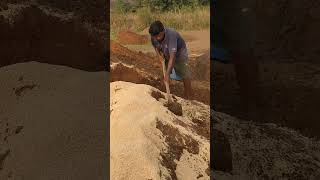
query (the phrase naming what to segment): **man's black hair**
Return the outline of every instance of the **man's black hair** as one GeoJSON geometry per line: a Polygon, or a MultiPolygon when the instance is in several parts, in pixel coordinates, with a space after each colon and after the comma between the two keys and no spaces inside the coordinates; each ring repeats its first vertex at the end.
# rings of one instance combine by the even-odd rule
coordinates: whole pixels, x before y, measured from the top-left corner
{"type": "Polygon", "coordinates": [[[161,32],[164,31],[164,26],[160,21],[156,21],[152,23],[149,28],[149,34],[153,35],[151,36],[155,36],[157,35],[161,32]]]}

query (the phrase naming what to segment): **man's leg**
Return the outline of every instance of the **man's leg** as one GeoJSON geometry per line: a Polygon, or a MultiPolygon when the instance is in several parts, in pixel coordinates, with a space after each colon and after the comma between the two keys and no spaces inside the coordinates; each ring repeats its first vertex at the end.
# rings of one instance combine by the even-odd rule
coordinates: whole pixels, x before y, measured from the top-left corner
{"type": "Polygon", "coordinates": [[[184,87],[184,95],[186,99],[192,99],[192,89],[191,76],[191,72],[189,68],[189,67],[186,62],[180,61],[182,62],[176,62],[174,66],[176,74],[179,76],[183,79],[184,87]]]}
{"type": "Polygon", "coordinates": [[[258,108],[260,92],[259,85],[258,87],[259,75],[258,64],[256,60],[251,56],[247,55],[246,56],[240,55],[242,56],[236,56],[234,62],[235,70],[238,83],[240,87],[240,92],[243,110],[242,108],[244,115],[253,120],[258,120],[257,114],[258,115],[259,115],[258,108]]]}
{"type": "Polygon", "coordinates": [[[192,99],[192,91],[191,82],[191,78],[189,77],[187,77],[183,79],[184,87],[184,95],[186,99],[192,99]]]}

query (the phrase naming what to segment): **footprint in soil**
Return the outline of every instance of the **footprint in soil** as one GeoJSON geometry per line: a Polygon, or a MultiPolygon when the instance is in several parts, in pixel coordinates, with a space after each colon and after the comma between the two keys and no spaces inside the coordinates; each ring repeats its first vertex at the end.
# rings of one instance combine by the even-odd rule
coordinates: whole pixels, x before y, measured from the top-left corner
{"type": "Polygon", "coordinates": [[[5,131],[3,140],[7,143],[8,142],[7,139],[9,136],[9,125],[7,122],[5,126],[5,131]]]}
{"type": "Polygon", "coordinates": [[[5,131],[3,140],[7,143],[8,143],[8,138],[13,135],[17,135],[17,134],[21,133],[22,129],[23,131],[24,126],[20,125],[16,126],[13,131],[11,130],[13,129],[9,128],[9,124],[7,122],[6,124],[5,131]]]}
{"type": "Polygon", "coordinates": [[[39,85],[33,84],[29,85],[24,85],[17,88],[13,88],[14,91],[16,96],[19,97],[23,94],[22,93],[28,90],[31,90],[35,88],[35,87],[39,87],[37,86],[39,85]]]}
{"type": "Polygon", "coordinates": [[[0,155],[0,170],[4,169],[3,168],[3,164],[5,160],[9,155],[10,154],[10,150],[9,149],[4,152],[1,152],[0,155]]]}

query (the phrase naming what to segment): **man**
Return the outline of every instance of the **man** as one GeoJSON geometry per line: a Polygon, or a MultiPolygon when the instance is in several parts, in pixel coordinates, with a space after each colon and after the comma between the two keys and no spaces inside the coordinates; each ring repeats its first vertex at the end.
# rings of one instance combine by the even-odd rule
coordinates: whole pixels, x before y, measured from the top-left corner
{"type": "Polygon", "coordinates": [[[165,28],[163,24],[159,21],[155,21],[150,25],[149,32],[151,36],[151,41],[154,48],[161,63],[165,59],[166,69],[167,69],[164,77],[164,81],[169,83],[170,78],[178,80],[182,80],[184,84],[184,94],[186,99],[191,99],[192,94],[191,85],[191,73],[188,66],[188,54],[186,44],[182,37],[181,37],[179,33],[169,28],[165,28]]]}
{"type": "Polygon", "coordinates": [[[211,60],[217,60],[224,63],[228,63],[232,62],[234,65],[238,83],[240,87],[240,93],[243,105],[242,110],[244,117],[252,120],[257,118],[258,112],[257,106],[258,106],[259,91],[258,84],[258,65],[257,61],[254,57],[255,35],[255,6],[256,8],[255,0],[245,0],[241,1],[237,0],[213,0],[212,5],[211,32],[211,60]]]}

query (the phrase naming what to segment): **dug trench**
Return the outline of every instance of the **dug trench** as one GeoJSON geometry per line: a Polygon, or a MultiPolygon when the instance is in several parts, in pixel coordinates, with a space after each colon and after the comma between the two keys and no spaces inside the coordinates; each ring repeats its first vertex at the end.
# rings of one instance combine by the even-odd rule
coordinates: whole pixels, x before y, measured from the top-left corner
{"type": "MultiPolygon", "coordinates": [[[[160,67],[160,63],[157,61],[156,57],[140,52],[136,52],[129,49],[115,42],[111,42],[111,48],[110,59],[111,63],[110,70],[110,82],[118,81],[122,81],[131,82],[139,84],[146,84],[154,87],[162,91],[162,92],[166,92],[165,86],[163,82],[161,81],[162,71],[160,67]]],[[[208,74],[200,76],[198,71],[203,71],[204,68],[195,68],[201,66],[206,66],[208,72],[209,67],[204,63],[196,63],[197,59],[191,59],[190,62],[190,66],[192,71],[195,76],[192,82],[192,89],[194,93],[193,99],[208,105],[210,104],[210,90],[209,79],[208,74]]],[[[170,83],[170,92],[173,96],[184,97],[184,89],[183,82],[175,81],[172,80],[170,83]]],[[[205,59],[209,61],[209,58],[202,58],[205,59]]]]}
{"type": "MultiPolygon", "coordinates": [[[[319,88],[320,87],[319,80],[320,77],[319,72],[320,66],[311,62],[304,62],[304,63],[278,59],[273,61],[269,60],[261,61],[259,66],[260,74],[260,78],[259,85],[261,90],[259,99],[262,103],[258,106],[260,120],[259,118],[258,121],[268,123],[274,123],[278,125],[291,128],[300,131],[304,136],[320,138],[319,127],[320,127],[319,120],[320,93],[319,88]]],[[[214,91],[216,95],[211,99],[214,103],[214,109],[217,111],[226,113],[236,117],[241,117],[241,103],[238,84],[236,78],[233,65],[226,65],[214,62],[215,69],[212,76],[215,83],[214,91]]]]}
{"type": "MultiPolygon", "coordinates": [[[[252,1],[256,3],[256,35],[255,54],[259,63],[261,98],[261,104],[258,108],[260,109],[262,121],[273,123],[298,130],[305,135],[311,137],[320,137],[320,123],[319,119],[320,113],[319,109],[320,105],[320,67],[319,63],[320,51],[320,38],[319,34],[320,26],[320,5],[319,1],[310,1],[306,0],[296,1],[286,1],[276,0],[271,3],[264,1],[252,1]]],[[[212,100],[215,110],[239,117],[241,113],[240,96],[233,65],[224,65],[220,63],[213,62],[214,69],[211,76],[214,83],[214,96],[212,100]]]]}
{"type": "Polygon", "coordinates": [[[0,67],[23,62],[34,61],[51,64],[68,66],[74,68],[89,71],[103,71],[108,70],[108,66],[107,60],[103,58],[107,54],[106,50],[107,48],[100,34],[88,24],[83,23],[79,18],[59,10],[49,8],[36,5],[29,5],[9,4],[7,10],[0,11],[0,37],[1,41],[0,46],[0,67]]]}

